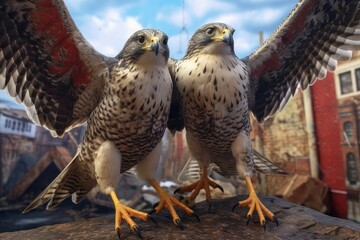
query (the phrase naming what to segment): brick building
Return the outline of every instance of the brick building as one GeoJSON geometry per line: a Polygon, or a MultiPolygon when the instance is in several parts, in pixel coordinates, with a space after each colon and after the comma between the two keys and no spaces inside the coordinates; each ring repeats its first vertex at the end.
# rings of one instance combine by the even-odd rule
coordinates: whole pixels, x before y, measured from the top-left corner
{"type": "MultiPolygon", "coordinates": [[[[320,81],[304,92],[299,91],[283,110],[261,126],[254,123],[253,139],[255,147],[260,148],[264,155],[273,161],[280,163],[291,173],[311,175],[324,181],[329,188],[329,213],[334,216],[360,221],[360,148],[359,144],[360,140],[360,54],[356,53],[351,61],[339,64],[336,72],[327,74],[326,78],[320,81]]],[[[274,194],[283,181],[282,177],[267,176],[267,194],[274,194]]]]}
{"type": "Polygon", "coordinates": [[[343,163],[344,182],[346,187],[346,194],[348,206],[347,217],[360,222],[360,161],[359,163],[360,155],[359,148],[360,134],[359,129],[360,131],[360,52],[354,56],[352,61],[341,64],[333,76],[333,79],[335,83],[335,88],[337,103],[337,107],[339,123],[338,127],[340,131],[340,146],[342,163],[343,163]]]}
{"type": "Polygon", "coordinates": [[[314,124],[316,127],[316,135],[319,166],[319,178],[325,182],[330,187],[329,195],[331,207],[330,212],[331,215],[340,217],[347,218],[347,199],[345,181],[345,177],[344,162],[342,156],[341,144],[342,138],[342,133],[340,127],[339,109],[336,94],[334,74],[329,72],[325,79],[318,81],[312,88],[311,87],[314,117],[314,124]]]}

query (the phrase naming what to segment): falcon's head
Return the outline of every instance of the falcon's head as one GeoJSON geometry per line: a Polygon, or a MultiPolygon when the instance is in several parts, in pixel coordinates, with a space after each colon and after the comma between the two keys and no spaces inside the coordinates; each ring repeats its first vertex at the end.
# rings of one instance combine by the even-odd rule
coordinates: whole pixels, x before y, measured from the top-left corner
{"type": "Polygon", "coordinates": [[[115,57],[119,59],[123,59],[124,63],[135,62],[144,60],[147,63],[157,63],[162,62],[166,64],[169,57],[168,36],[164,33],[158,30],[148,29],[144,29],[136,32],[131,36],[125,44],[123,50],[115,57]]]}
{"type": "Polygon", "coordinates": [[[190,57],[195,54],[201,53],[214,54],[225,52],[234,53],[234,45],[233,34],[235,30],[230,26],[223,23],[210,23],[202,26],[196,31],[190,40],[188,49],[185,57],[190,57]]]}

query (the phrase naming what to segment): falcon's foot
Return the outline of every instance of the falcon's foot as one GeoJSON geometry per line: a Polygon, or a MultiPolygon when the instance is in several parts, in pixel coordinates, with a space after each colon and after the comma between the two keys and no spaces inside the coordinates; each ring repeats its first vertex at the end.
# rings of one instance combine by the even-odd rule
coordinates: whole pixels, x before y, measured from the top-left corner
{"type": "Polygon", "coordinates": [[[265,217],[266,215],[270,220],[274,222],[278,225],[278,223],[277,219],[273,213],[265,207],[265,205],[261,202],[254,189],[251,180],[249,176],[246,176],[245,179],[246,182],[249,190],[249,197],[245,200],[239,202],[235,205],[234,205],[232,210],[234,211],[234,209],[238,206],[242,207],[249,206],[249,210],[247,214],[248,219],[247,222],[247,226],[252,218],[252,217],[254,210],[256,210],[259,216],[261,225],[263,225],[265,230],[266,226],[266,222],[265,217]]]}
{"type": "Polygon", "coordinates": [[[214,189],[218,188],[219,189],[223,192],[224,192],[223,188],[220,185],[208,178],[206,173],[203,173],[202,177],[197,181],[189,185],[181,187],[177,189],[176,189],[174,193],[179,193],[181,194],[187,192],[192,192],[190,196],[185,198],[184,198],[183,202],[188,206],[192,207],[195,203],[195,200],[199,193],[201,189],[205,189],[206,199],[209,204],[211,199],[210,186],[214,189]]]}
{"type": "Polygon", "coordinates": [[[110,194],[110,195],[114,203],[115,211],[115,232],[116,232],[119,239],[120,239],[121,231],[121,224],[122,220],[125,220],[128,224],[131,230],[138,235],[139,238],[142,239],[142,237],[139,229],[137,225],[131,218],[131,217],[135,217],[147,222],[148,218],[154,221],[150,216],[149,214],[138,211],[127,206],[121,203],[118,198],[115,192],[113,190],[110,194]]]}
{"type": "Polygon", "coordinates": [[[179,201],[179,200],[165,192],[155,180],[148,181],[154,188],[157,192],[160,198],[160,202],[156,205],[152,213],[154,212],[157,214],[161,212],[163,208],[167,208],[169,211],[172,217],[174,224],[182,229],[181,220],[176,211],[174,207],[175,206],[176,206],[182,210],[188,215],[192,215],[196,217],[199,221],[200,220],[198,216],[188,207],[179,201]]]}

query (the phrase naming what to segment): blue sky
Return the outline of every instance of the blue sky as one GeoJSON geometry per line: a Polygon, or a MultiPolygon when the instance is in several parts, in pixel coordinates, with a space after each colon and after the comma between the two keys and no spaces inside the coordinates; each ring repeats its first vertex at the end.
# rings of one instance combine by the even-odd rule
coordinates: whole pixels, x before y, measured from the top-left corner
{"type": "MultiPolygon", "coordinates": [[[[259,45],[259,31],[263,31],[265,39],[271,34],[290,12],[299,0],[240,0],[234,1],[226,0],[132,0],[64,0],[73,19],[84,36],[99,52],[108,56],[114,56],[119,52],[130,35],[141,28],[155,28],[164,31],[169,37],[170,56],[178,59],[182,57],[186,49],[188,40],[198,27],[206,23],[213,22],[225,22],[237,30],[234,35],[236,55],[241,58],[251,53],[259,45]],[[187,32],[181,31],[184,22],[187,32]],[[185,7],[183,12],[183,2],[185,7]]],[[[5,92],[0,91],[0,100],[13,100],[5,92]]]]}
{"type": "Polygon", "coordinates": [[[206,23],[217,21],[224,22],[231,25],[236,29],[235,36],[235,48],[239,57],[243,57],[247,55],[259,45],[258,32],[263,30],[265,37],[268,37],[290,12],[297,2],[297,0],[240,0],[236,1],[224,0],[185,0],[184,20],[188,33],[179,34],[183,25],[182,0],[102,0],[100,5],[99,1],[91,0],[64,0],[67,6],[78,27],[85,37],[97,50],[106,55],[113,56],[119,52],[127,38],[134,32],[142,28],[154,28],[159,29],[167,33],[170,39],[169,44],[172,58],[180,58],[183,56],[186,46],[188,40],[198,27],[206,23]]]}

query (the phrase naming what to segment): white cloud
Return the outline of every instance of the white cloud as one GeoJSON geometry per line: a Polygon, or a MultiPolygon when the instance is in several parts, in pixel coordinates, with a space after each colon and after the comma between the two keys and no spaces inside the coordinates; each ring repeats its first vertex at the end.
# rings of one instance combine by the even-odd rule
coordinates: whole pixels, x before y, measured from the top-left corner
{"type": "MultiPolygon", "coordinates": [[[[186,49],[187,45],[187,40],[180,41],[180,36],[179,32],[182,26],[184,20],[190,35],[188,39],[200,25],[210,22],[223,22],[228,24],[236,29],[235,36],[235,50],[245,53],[254,49],[257,45],[259,41],[258,36],[258,31],[269,29],[269,27],[280,22],[282,17],[286,15],[289,10],[287,6],[277,7],[261,4],[253,6],[249,9],[246,5],[240,5],[236,3],[228,1],[212,0],[185,0],[185,19],[183,19],[183,10],[181,4],[170,1],[160,7],[156,15],[156,23],[151,24],[171,35],[169,44],[171,51],[171,55],[177,57],[182,56],[186,49]],[[180,46],[181,41],[181,53],[179,53],[180,46]],[[167,27],[161,27],[166,23],[167,27]]],[[[130,35],[136,31],[146,26],[146,22],[140,22],[140,16],[132,15],[127,15],[130,9],[122,4],[121,7],[114,8],[98,9],[95,15],[82,15],[78,20],[79,27],[81,31],[87,39],[97,50],[106,55],[114,56],[119,52],[130,35]]],[[[82,3],[73,3],[67,0],[67,4],[75,8],[83,4],[85,0],[80,0],[82,3]]],[[[270,35],[266,31],[265,36],[270,35]]],[[[255,0],[261,2],[266,0],[255,0]]],[[[137,14],[141,14],[140,10],[137,14]]]]}
{"type": "MultiPolygon", "coordinates": [[[[190,27],[196,24],[195,30],[203,24],[211,22],[223,22],[230,25],[236,29],[235,36],[235,49],[237,53],[244,55],[255,49],[259,43],[259,39],[258,32],[266,29],[270,26],[278,24],[289,11],[288,6],[280,7],[265,6],[260,4],[255,8],[240,8],[240,5],[229,1],[228,2],[217,0],[185,0],[185,24],[190,27]]],[[[180,30],[183,25],[183,17],[182,6],[166,5],[158,12],[156,17],[157,21],[166,21],[178,28],[180,30]]],[[[172,55],[179,55],[176,53],[180,47],[179,35],[171,36],[172,41],[176,42],[176,47],[171,46],[172,55]]],[[[184,49],[188,44],[181,44],[186,46],[183,47],[184,49]]],[[[190,36],[194,33],[190,32],[190,36]]],[[[260,2],[265,0],[259,0],[260,2]]]]}
{"type": "Polygon", "coordinates": [[[285,9],[281,8],[273,9],[275,8],[264,8],[264,9],[248,11],[242,15],[243,19],[245,19],[249,22],[254,22],[259,24],[263,23],[262,24],[271,22],[278,21],[284,14],[285,9]]]}
{"type": "Polygon", "coordinates": [[[173,9],[170,14],[163,10],[157,13],[156,16],[156,20],[159,21],[167,21],[176,26],[177,27],[181,27],[183,24],[183,17],[182,10],[180,9],[173,9]]]}
{"type": "Polygon", "coordinates": [[[182,6],[165,6],[158,12],[156,16],[156,20],[161,21],[168,21],[173,24],[177,27],[181,27],[183,24],[184,19],[186,23],[190,23],[195,20],[200,19],[204,17],[208,14],[212,12],[218,12],[220,13],[229,11],[234,9],[233,4],[228,3],[218,0],[185,0],[185,11],[183,17],[183,11],[182,6]]]}
{"type": "Polygon", "coordinates": [[[187,8],[191,15],[196,17],[197,18],[201,18],[205,16],[207,14],[214,11],[219,12],[225,12],[234,9],[232,4],[225,2],[217,0],[187,0],[185,3],[187,8]]]}
{"type": "Polygon", "coordinates": [[[254,25],[252,24],[264,25],[271,24],[274,22],[278,22],[279,20],[284,14],[285,9],[264,8],[264,9],[246,11],[242,12],[236,12],[222,13],[218,15],[214,16],[207,21],[212,22],[223,22],[228,24],[237,29],[240,27],[250,25],[248,24],[254,25]]]}
{"type": "Polygon", "coordinates": [[[255,33],[243,31],[238,31],[240,32],[235,32],[234,41],[234,45],[235,51],[240,59],[246,56],[250,52],[257,48],[259,45],[259,35],[255,33]]]}
{"type": "Polygon", "coordinates": [[[221,22],[225,23],[229,25],[237,30],[240,30],[238,29],[243,23],[244,25],[244,19],[242,15],[238,13],[229,13],[227,14],[222,14],[215,16],[214,16],[207,20],[207,22],[221,22]]]}
{"type": "Polygon", "coordinates": [[[180,34],[179,32],[179,34],[171,36],[169,36],[169,43],[168,41],[170,52],[170,57],[177,59],[181,59],[184,56],[188,46],[189,36],[188,36],[184,33],[180,34]]]}
{"type": "Polygon", "coordinates": [[[104,54],[110,56],[115,56],[122,48],[127,39],[131,36],[134,32],[143,28],[141,24],[136,16],[122,16],[121,10],[112,8],[113,9],[108,9],[96,15],[86,15],[81,21],[79,28],[87,40],[93,45],[95,49],[104,54]]]}

